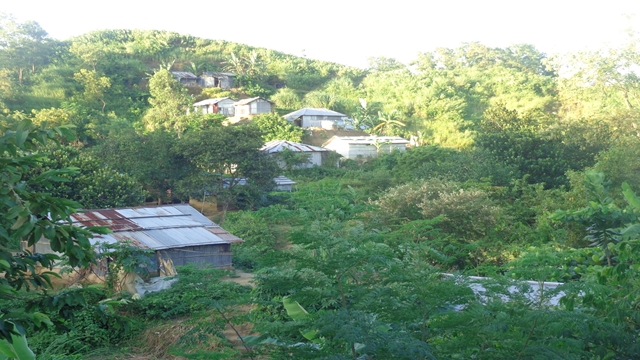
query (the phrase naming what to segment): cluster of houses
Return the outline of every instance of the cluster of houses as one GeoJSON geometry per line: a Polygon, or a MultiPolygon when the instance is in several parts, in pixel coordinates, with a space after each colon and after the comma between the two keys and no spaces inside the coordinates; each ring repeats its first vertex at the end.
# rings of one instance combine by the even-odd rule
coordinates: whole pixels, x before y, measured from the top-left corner
{"type": "MultiPolygon", "coordinates": [[[[73,223],[79,226],[107,226],[113,233],[95,237],[92,242],[112,243],[127,240],[135,246],[153,251],[153,268],[160,274],[164,273],[163,269],[167,264],[180,265],[196,263],[220,267],[232,267],[231,244],[244,241],[214,223],[188,204],[137,207],[133,208],[92,210],[72,215],[73,223]]],[[[337,161],[330,153],[334,152],[347,159],[376,156],[381,153],[405,150],[409,142],[401,137],[384,136],[334,136],[320,146],[316,146],[284,140],[275,140],[264,144],[260,150],[275,158],[282,169],[287,165],[278,155],[284,151],[291,151],[306,155],[307,161],[293,167],[304,168],[327,165],[327,161],[337,161]]],[[[274,103],[261,97],[238,100],[226,97],[203,100],[192,105],[196,113],[225,115],[231,119],[249,119],[255,115],[274,112],[274,103]]],[[[344,114],[324,108],[304,108],[284,115],[284,119],[296,126],[304,128],[343,129],[350,130],[354,129],[350,118],[344,114]]],[[[233,88],[234,74],[219,72],[206,72],[199,76],[186,72],[173,72],[174,77],[183,85],[189,87],[215,87],[227,89],[233,88]]],[[[292,191],[295,182],[282,175],[274,179],[278,191],[292,191]]],[[[51,248],[45,239],[28,249],[35,253],[52,253],[51,248]]]]}

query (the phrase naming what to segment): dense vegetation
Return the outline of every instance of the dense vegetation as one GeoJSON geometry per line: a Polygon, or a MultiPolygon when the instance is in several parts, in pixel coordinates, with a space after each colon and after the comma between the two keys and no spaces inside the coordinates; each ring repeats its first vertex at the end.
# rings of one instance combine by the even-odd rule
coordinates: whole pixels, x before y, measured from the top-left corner
{"type": "Polygon", "coordinates": [[[623,48],[549,58],[529,44],[495,49],[476,43],[421,54],[411,65],[375,57],[367,70],[286,55],[275,51],[159,31],[113,30],[94,32],[66,41],[51,40],[36,22],[18,23],[6,15],[0,16],[0,111],[3,189],[0,266],[7,274],[1,282],[0,351],[10,356],[27,334],[32,348],[46,359],[81,358],[102,349],[136,347],[160,357],[179,355],[190,358],[475,359],[640,359],[637,335],[640,328],[640,201],[633,192],[640,190],[639,77],[640,54],[635,37],[623,48]],[[87,263],[95,255],[87,246],[87,231],[72,232],[62,223],[78,208],[132,206],[146,201],[186,201],[205,192],[215,196],[225,209],[238,208],[221,219],[225,228],[247,241],[233,249],[235,265],[255,274],[254,290],[219,281],[220,271],[185,268],[173,289],[136,300],[107,288],[68,289],[58,294],[23,292],[24,287],[47,288],[46,277],[28,275],[37,264],[47,266],[55,259],[31,254],[13,255],[20,238],[35,242],[41,235],[53,239],[72,265],[87,263]],[[263,142],[274,139],[301,140],[303,133],[275,115],[263,115],[248,123],[224,126],[224,116],[188,114],[186,110],[197,100],[231,95],[235,98],[261,96],[273,101],[279,114],[304,106],[323,107],[346,113],[372,133],[413,137],[417,146],[371,159],[342,160],[340,166],[285,171],[299,186],[291,194],[271,193],[271,179],[280,172],[272,161],[257,150],[263,142]],[[168,71],[230,71],[237,74],[236,87],[227,91],[215,88],[183,88],[168,71]],[[155,352],[139,336],[187,316],[184,335],[165,352],[155,352]],[[565,283],[530,297],[531,285],[517,280],[565,283]],[[222,333],[230,326],[242,337],[242,349],[234,348],[222,333]],[[241,334],[240,324],[251,324],[251,330],[241,334]],[[250,179],[248,186],[238,186],[240,178],[250,179]],[[488,277],[492,280],[470,279],[471,275],[488,277]],[[251,312],[240,310],[251,303],[251,312]]]}

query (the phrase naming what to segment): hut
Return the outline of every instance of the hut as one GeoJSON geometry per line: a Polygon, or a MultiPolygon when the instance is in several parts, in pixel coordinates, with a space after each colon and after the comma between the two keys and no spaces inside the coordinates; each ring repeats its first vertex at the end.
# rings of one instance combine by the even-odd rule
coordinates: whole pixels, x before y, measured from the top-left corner
{"type": "Polygon", "coordinates": [[[173,71],[171,72],[175,79],[181,84],[186,87],[197,87],[198,85],[198,77],[192,73],[190,72],[177,71],[173,71]]]}
{"type": "Polygon", "coordinates": [[[295,125],[303,128],[316,127],[332,130],[335,127],[343,128],[351,126],[351,122],[348,116],[344,114],[324,108],[304,108],[284,115],[284,118],[295,125]]]}
{"type": "Polygon", "coordinates": [[[193,105],[197,114],[220,114],[228,116],[233,116],[235,109],[234,105],[236,101],[227,96],[222,98],[216,98],[203,100],[195,103],[193,105]]]}
{"type": "Polygon", "coordinates": [[[334,151],[340,154],[345,158],[352,159],[360,157],[371,157],[376,156],[381,153],[389,153],[392,151],[404,151],[409,141],[400,137],[388,136],[334,136],[321,146],[334,151]]]}
{"type": "Polygon", "coordinates": [[[296,183],[296,182],[284,176],[279,176],[273,179],[276,184],[275,190],[278,191],[286,191],[291,192],[293,189],[293,185],[297,184],[296,183]]]}
{"type": "MultiPolygon", "coordinates": [[[[105,226],[112,230],[112,234],[100,235],[90,240],[92,244],[107,243],[130,240],[134,246],[155,251],[152,261],[160,273],[160,264],[169,259],[177,266],[192,263],[217,267],[232,267],[232,261],[231,244],[244,241],[214,223],[188,204],[175,204],[173,205],[150,206],[129,208],[91,210],[71,215],[73,225],[80,226],[105,226]]],[[[31,251],[42,253],[52,253],[49,243],[44,240],[40,240],[31,251]]]]}
{"type": "MultiPolygon", "coordinates": [[[[320,147],[284,140],[273,140],[263,145],[260,150],[265,152],[272,156],[276,156],[284,151],[289,150],[297,153],[308,154],[308,162],[295,166],[296,169],[303,168],[308,168],[316,166],[320,166],[323,164],[323,160],[329,154],[330,150],[320,147]]],[[[286,165],[282,159],[278,158],[276,160],[281,169],[286,167],[286,165]]]]}
{"type": "Polygon", "coordinates": [[[235,117],[248,117],[259,114],[272,112],[273,108],[273,102],[260,97],[255,97],[253,98],[245,99],[237,101],[234,105],[235,109],[235,117]]]}
{"type": "Polygon", "coordinates": [[[201,87],[205,87],[209,88],[213,87],[227,90],[233,88],[234,82],[235,74],[231,73],[221,72],[203,72],[198,79],[198,82],[201,87]]]}

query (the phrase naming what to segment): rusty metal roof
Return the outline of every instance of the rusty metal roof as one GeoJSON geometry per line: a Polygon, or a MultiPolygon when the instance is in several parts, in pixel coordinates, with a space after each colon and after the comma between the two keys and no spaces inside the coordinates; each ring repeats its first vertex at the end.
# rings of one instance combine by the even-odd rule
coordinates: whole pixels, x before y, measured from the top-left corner
{"type": "Polygon", "coordinates": [[[320,152],[331,151],[324,148],[311,145],[283,140],[273,140],[264,144],[259,150],[272,154],[271,153],[281,152],[287,149],[297,152],[320,152]]]}
{"type": "Polygon", "coordinates": [[[198,246],[218,244],[226,244],[244,241],[214,223],[188,204],[169,205],[116,209],[90,210],[72,215],[73,225],[84,226],[106,226],[113,230],[113,234],[100,235],[92,239],[92,243],[103,242],[112,243],[129,239],[138,247],[158,250],[191,246],[198,246]]]}

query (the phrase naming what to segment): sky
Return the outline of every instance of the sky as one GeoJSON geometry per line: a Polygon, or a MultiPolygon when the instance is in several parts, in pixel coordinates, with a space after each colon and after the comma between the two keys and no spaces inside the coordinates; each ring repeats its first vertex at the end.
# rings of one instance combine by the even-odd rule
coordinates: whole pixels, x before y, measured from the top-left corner
{"type": "Polygon", "coordinates": [[[626,30],[640,31],[640,0],[446,0],[442,1],[424,0],[363,1],[357,0],[247,0],[240,1],[196,0],[176,2],[137,0],[114,0],[97,2],[82,0],[0,0],[0,12],[11,14],[20,21],[32,20],[37,22],[54,38],[62,40],[94,30],[109,29],[148,29],[172,31],[204,38],[232,41],[315,59],[330,61],[352,66],[367,67],[369,58],[383,56],[407,63],[417,58],[418,53],[432,51],[439,47],[455,48],[467,42],[479,42],[490,47],[505,47],[521,43],[533,44],[542,52],[552,54],[601,49],[607,46],[618,46],[627,40],[626,30]]]}

